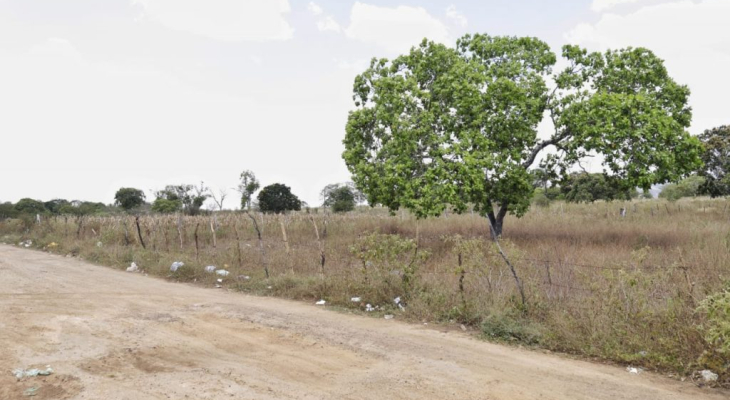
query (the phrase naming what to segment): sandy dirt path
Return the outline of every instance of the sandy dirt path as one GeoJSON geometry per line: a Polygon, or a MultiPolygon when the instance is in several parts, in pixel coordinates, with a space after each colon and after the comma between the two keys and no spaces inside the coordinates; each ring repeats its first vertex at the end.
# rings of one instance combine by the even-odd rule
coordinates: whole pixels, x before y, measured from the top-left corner
{"type": "Polygon", "coordinates": [[[78,260],[0,245],[0,399],[316,399],[728,399],[728,392],[699,388],[649,373],[629,374],[624,369],[482,342],[460,332],[451,332],[398,322],[326,311],[313,305],[173,283],[93,265],[78,260]],[[56,372],[48,377],[27,377],[17,381],[10,370],[21,367],[42,367],[50,364],[56,372]],[[24,391],[35,388],[34,397],[26,397],[24,391]]]}

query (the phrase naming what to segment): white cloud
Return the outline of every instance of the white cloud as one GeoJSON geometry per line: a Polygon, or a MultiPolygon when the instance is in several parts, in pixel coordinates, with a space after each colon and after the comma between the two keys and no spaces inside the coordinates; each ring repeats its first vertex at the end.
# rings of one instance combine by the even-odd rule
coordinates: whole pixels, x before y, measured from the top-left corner
{"type": "Polygon", "coordinates": [[[395,8],[382,7],[356,2],[352,7],[350,25],[344,30],[347,37],[367,43],[377,45],[392,53],[401,53],[420,43],[424,37],[432,41],[444,43],[449,42],[449,33],[447,27],[439,20],[428,13],[425,9],[418,7],[399,6],[395,8]]]}
{"type": "MultiPolygon", "coordinates": [[[[462,27],[466,27],[468,24],[468,20],[464,15],[457,11],[456,6],[452,4],[447,7],[446,11],[446,15],[449,19],[453,20],[456,24],[462,27]]],[[[601,1],[597,0],[595,1],[601,1]]]]}
{"type": "Polygon", "coordinates": [[[647,47],[664,59],[670,74],[680,83],[687,84],[692,91],[691,102],[694,113],[693,131],[698,132],[715,125],[728,122],[726,94],[730,92],[730,80],[723,78],[730,69],[730,31],[727,27],[727,22],[730,18],[730,0],[705,0],[698,2],[686,0],[643,7],[628,15],[604,14],[596,24],[582,23],[566,34],[566,40],[597,50],[627,47],[647,47]]]}
{"type": "Polygon", "coordinates": [[[307,7],[308,10],[312,15],[317,16],[322,15],[323,11],[322,7],[313,2],[310,2],[307,7]]]}
{"type": "Polygon", "coordinates": [[[283,16],[290,11],[288,0],[209,0],[205,1],[193,0],[132,0],[132,4],[140,4],[143,8],[143,19],[153,21],[173,30],[184,31],[222,41],[258,41],[285,40],[291,38],[294,30],[283,16]]]}
{"type": "Polygon", "coordinates": [[[336,22],[332,16],[327,16],[317,21],[317,26],[320,31],[330,31],[339,32],[341,29],[340,25],[336,22]]]}
{"type": "Polygon", "coordinates": [[[596,12],[602,12],[615,7],[619,5],[639,2],[641,0],[593,0],[591,5],[591,9],[596,12]]]}
{"type": "Polygon", "coordinates": [[[324,9],[320,6],[313,2],[310,2],[307,7],[310,13],[314,16],[319,17],[317,20],[316,25],[319,31],[325,31],[340,32],[341,28],[340,24],[336,21],[332,15],[323,15],[324,9]]]}

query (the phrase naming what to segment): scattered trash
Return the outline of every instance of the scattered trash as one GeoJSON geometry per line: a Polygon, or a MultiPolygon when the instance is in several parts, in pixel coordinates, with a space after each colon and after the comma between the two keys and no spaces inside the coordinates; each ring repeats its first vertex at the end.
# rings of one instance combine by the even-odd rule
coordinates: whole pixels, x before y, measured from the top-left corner
{"type": "Polygon", "coordinates": [[[229,275],[229,271],[222,269],[215,271],[216,274],[220,276],[224,276],[225,277],[229,275]]]}
{"type": "Polygon", "coordinates": [[[43,370],[35,368],[26,370],[21,369],[17,369],[13,370],[13,374],[14,374],[16,378],[20,379],[24,377],[46,376],[50,375],[54,372],[52,368],[47,364],[46,369],[43,370]]]}
{"type": "Polygon", "coordinates": [[[640,368],[638,368],[629,366],[626,368],[627,372],[628,372],[632,374],[638,374],[642,372],[643,370],[640,368]]]}
{"type": "Polygon", "coordinates": [[[401,310],[405,310],[405,308],[401,302],[401,298],[400,297],[396,297],[394,300],[394,302],[401,310]]]}
{"type": "Polygon", "coordinates": [[[646,351],[640,351],[638,354],[643,357],[646,357],[648,354],[648,352],[646,351]]]}
{"type": "Polygon", "coordinates": [[[383,317],[387,320],[393,319],[394,317],[395,316],[391,314],[387,314],[383,317]]]}
{"type": "Polygon", "coordinates": [[[710,370],[703,370],[699,372],[705,382],[712,382],[717,381],[719,376],[715,373],[710,370]]]}
{"type": "Polygon", "coordinates": [[[59,245],[55,242],[52,242],[50,243],[45,247],[50,248],[54,248],[58,246],[59,245]]]}
{"type": "Polygon", "coordinates": [[[215,272],[216,268],[215,266],[206,266],[205,268],[205,272],[210,273],[211,273],[215,272]]]}
{"type": "Polygon", "coordinates": [[[217,288],[221,288],[223,287],[219,284],[216,284],[215,287],[217,288]]]}
{"type": "Polygon", "coordinates": [[[223,281],[223,279],[219,279],[221,278],[217,279],[218,284],[219,283],[222,283],[223,281]]]}
{"type": "Polygon", "coordinates": [[[462,331],[466,331],[467,329],[465,325],[463,324],[461,324],[460,327],[462,331]]]}
{"type": "Polygon", "coordinates": [[[365,308],[366,312],[371,312],[375,310],[375,309],[372,305],[368,303],[369,304],[366,304],[365,308]]]}
{"type": "Polygon", "coordinates": [[[176,261],[171,264],[170,271],[172,272],[176,272],[180,267],[184,266],[184,263],[182,262],[176,261]]]}
{"type": "Polygon", "coordinates": [[[352,297],[351,300],[353,302],[360,302],[361,300],[361,298],[359,297],[352,297]]]}
{"type": "Polygon", "coordinates": [[[315,303],[317,305],[325,305],[326,301],[324,300],[320,300],[315,303]]]}
{"type": "Polygon", "coordinates": [[[33,242],[31,241],[33,240],[25,240],[27,241],[22,241],[17,244],[20,246],[22,246],[27,248],[31,246],[33,242]]]}
{"type": "Polygon", "coordinates": [[[23,393],[26,396],[31,397],[36,395],[39,388],[40,387],[35,386],[33,387],[31,387],[25,390],[23,393]]]}
{"type": "Polygon", "coordinates": [[[235,278],[238,280],[250,280],[250,276],[244,275],[240,275],[235,278]]]}
{"type": "Polygon", "coordinates": [[[128,268],[125,270],[128,272],[137,272],[140,270],[135,262],[132,262],[128,268]]]}
{"type": "Polygon", "coordinates": [[[99,240],[96,244],[97,247],[102,247],[103,245],[104,244],[100,241],[99,240]]]}
{"type": "Polygon", "coordinates": [[[272,289],[272,286],[267,286],[267,289],[272,289]]]}

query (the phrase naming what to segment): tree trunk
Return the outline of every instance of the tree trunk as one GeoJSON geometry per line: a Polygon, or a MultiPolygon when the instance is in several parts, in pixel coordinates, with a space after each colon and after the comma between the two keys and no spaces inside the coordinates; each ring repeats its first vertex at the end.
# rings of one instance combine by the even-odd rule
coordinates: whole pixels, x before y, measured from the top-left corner
{"type": "Polygon", "coordinates": [[[490,210],[486,213],[490,223],[490,229],[493,237],[501,237],[503,230],[503,225],[504,219],[507,213],[507,204],[501,206],[496,216],[493,210],[490,210]]]}

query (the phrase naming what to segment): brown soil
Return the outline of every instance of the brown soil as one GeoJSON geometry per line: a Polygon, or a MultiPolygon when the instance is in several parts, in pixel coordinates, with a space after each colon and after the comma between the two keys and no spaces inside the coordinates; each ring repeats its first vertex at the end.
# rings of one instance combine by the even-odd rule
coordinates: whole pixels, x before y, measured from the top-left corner
{"type": "Polygon", "coordinates": [[[386,320],[329,312],[313,305],[177,284],[97,266],[74,259],[0,245],[0,399],[286,399],[712,399],[728,399],[728,392],[700,388],[650,373],[628,374],[624,369],[483,342],[462,333],[386,320]],[[43,367],[50,364],[56,372],[51,376],[16,379],[10,372],[16,368],[43,367]],[[24,396],[24,390],[37,387],[34,397],[24,396]]]}

